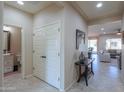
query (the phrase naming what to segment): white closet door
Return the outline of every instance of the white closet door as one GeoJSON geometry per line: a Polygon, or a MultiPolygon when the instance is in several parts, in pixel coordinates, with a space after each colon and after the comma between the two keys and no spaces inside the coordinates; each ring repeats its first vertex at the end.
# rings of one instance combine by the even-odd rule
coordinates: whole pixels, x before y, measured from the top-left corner
{"type": "Polygon", "coordinates": [[[36,30],[34,33],[33,44],[33,51],[34,51],[33,55],[34,71],[34,75],[39,78],[43,80],[57,88],[61,87],[60,86],[60,24],[56,23],[54,24],[48,25],[36,30]]]}

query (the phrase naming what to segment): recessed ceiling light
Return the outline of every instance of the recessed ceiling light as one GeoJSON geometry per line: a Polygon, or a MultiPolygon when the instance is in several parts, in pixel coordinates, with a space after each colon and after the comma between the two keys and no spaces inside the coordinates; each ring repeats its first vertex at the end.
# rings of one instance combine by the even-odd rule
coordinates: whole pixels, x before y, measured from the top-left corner
{"type": "Polygon", "coordinates": [[[103,32],[103,34],[106,34],[106,32],[103,32]]]}
{"type": "Polygon", "coordinates": [[[102,32],[104,29],[105,28],[101,28],[102,32]]]}
{"type": "Polygon", "coordinates": [[[20,5],[24,5],[24,2],[19,0],[19,1],[16,2],[20,5]]]}
{"type": "Polygon", "coordinates": [[[101,3],[97,3],[96,7],[98,8],[102,7],[103,4],[100,2],[101,3]]]}

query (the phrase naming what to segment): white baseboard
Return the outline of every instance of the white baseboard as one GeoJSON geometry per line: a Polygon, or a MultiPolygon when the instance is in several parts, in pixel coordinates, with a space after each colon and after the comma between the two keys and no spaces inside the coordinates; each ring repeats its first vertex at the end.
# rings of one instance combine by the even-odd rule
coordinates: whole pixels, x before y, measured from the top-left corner
{"type": "Polygon", "coordinates": [[[67,92],[65,90],[61,89],[59,89],[59,92],[67,92]]]}
{"type": "Polygon", "coordinates": [[[31,75],[28,75],[24,77],[25,79],[29,78],[33,76],[33,74],[29,74],[31,75]]]}
{"type": "MultiPolygon", "coordinates": [[[[76,80],[74,80],[67,88],[63,89],[59,89],[60,92],[67,92],[76,82],[76,80]]],[[[23,78],[27,79],[34,76],[32,75],[34,74],[31,74],[26,76],[23,78]]]]}

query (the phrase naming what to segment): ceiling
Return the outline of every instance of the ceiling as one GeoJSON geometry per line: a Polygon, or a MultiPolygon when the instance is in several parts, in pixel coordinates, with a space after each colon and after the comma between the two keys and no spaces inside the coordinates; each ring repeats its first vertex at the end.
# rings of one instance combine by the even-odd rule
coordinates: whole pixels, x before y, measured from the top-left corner
{"type": "Polygon", "coordinates": [[[29,13],[34,14],[43,9],[47,7],[51,4],[53,3],[50,1],[23,1],[24,3],[24,5],[19,5],[18,6],[17,1],[5,1],[5,4],[9,5],[13,7],[17,8],[29,13]]]}
{"type": "MultiPolygon", "coordinates": [[[[110,16],[114,16],[121,15],[123,11],[124,2],[122,1],[101,1],[102,2],[103,3],[103,7],[99,8],[96,8],[96,4],[99,2],[100,2],[100,1],[73,1],[73,2],[71,1],[67,1],[70,3],[76,8],[78,7],[78,11],[80,11],[83,15],[84,17],[85,15],[85,19],[90,20],[88,21],[104,17],[110,16]]],[[[18,5],[16,1],[5,1],[5,4],[15,7],[27,12],[34,14],[39,11],[45,8],[51,4],[55,2],[53,1],[24,1],[24,5],[18,5]]]]}
{"type": "Polygon", "coordinates": [[[107,34],[117,33],[119,29],[121,29],[122,24],[121,21],[122,20],[117,20],[119,21],[109,22],[107,23],[94,25],[88,26],[88,37],[96,37],[100,35],[107,34]],[[104,30],[101,30],[101,28],[104,28],[104,30]]]}
{"type": "Polygon", "coordinates": [[[124,2],[122,1],[78,1],[70,3],[79,11],[88,22],[88,36],[90,37],[94,37],[99,36],[105,34],[110,34],[117,33],[120,28],[121,30],[121,20],[124,8],[124,2]],[[96,7],[97,3],[101,3],[100,2],[104,5],[103,6],[99,8],[96,7]],[[101,30],[101,28],[104,28],[104,30],[101,30]],[[92,25],[90,24],[91,22],[92,24],[92,25]]]}
{"type": "Polygon", "coordinates": [[[77,2],[73,2],[75,3],[79,6],[82,11],[87,19],[88,20],[90,21],[93,20],[100,18],[106,17],[109,16],[114,16],[121,15],[123,12],[124,7],[122,6],[124,6],[124,2],[122,1],[75,1],[77,2]],[[103,6],[99,8],[96,7],[97,3],[100,3],[98,2],[102,2],[103,6]]]}
{"type": "MultiPolygon", "coordinates": [[[[122,1],[68,1],[73,7],[77,9],[78,13],[79,11],[80,13],[88,22],[92,22],[92,21],[94,22],[98,20],[99,19],[106,18],[108,17],[114,19],[113,17],[115,17],[116,20],[116,16],[122,16],[123,11],[124,7],[124,2],[122,1]],[[100,2],[104,3],[102,4],[104,5],[100,8],[96,8],[96,4],[100,2]]],[[[117,32],[117,30],[121,28],[121,19],[117,19],[116,21],[114,20],[115,21],[110,21],[102,23],[100,23],[100,22],[96,24],[97,23],[88,26],[88,36],[98,36],[102,34],[104,33],[102,32],[106,32],[106,34],[117,32]],[[102,28],[106,29],[103,31],[101,31],[101,27],[102,28]]],[[[13,7],[17,8],[29,13],[34,14],[43,9],[54,3],[55,3],[55,2],[51,1],[24,1],[24,5],[18,5],[16,1],[5,1],[5,4],[9,5],[13,7]]],[[[60,2],[58,2],[56,0],[56,3],[58,3],[60,2]]],[[[57,4],[59,5],[61,4],[57,4]]]]}

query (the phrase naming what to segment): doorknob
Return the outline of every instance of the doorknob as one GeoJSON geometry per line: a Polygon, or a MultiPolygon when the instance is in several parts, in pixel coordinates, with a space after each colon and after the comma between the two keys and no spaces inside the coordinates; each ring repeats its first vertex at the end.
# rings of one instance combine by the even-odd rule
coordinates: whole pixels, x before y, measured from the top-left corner
{"type": "Polygon", "coordinates": [[[41,56],[41,58],[46,58],[46,56],[41,56]]]}

